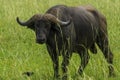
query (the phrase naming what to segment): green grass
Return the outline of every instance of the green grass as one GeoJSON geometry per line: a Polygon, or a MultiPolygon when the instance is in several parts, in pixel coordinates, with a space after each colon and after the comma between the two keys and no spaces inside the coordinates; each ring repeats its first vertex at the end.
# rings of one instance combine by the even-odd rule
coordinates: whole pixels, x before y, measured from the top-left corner
{"type": "Polygon", "coordinates": [[[75,75],[79,66],[80,62],[79,56],[76,55],[78,54],[74,54],[70,62],[69,69],[69,79],[72,80],[80,80],[78,79],[87,80],[120,80],[120,57],[119,59],[120,53],[120,15],[120,4],[119,6],[120,1],[118,0],[70,0],[42,0],[0,0],[0,80],[53,80],[53,73],[52,62],[47,52],[45,45],[39,45],[35,43],[35,36],[34,32],[28,29],[21,27],[17,24],[15,19],[18,15],[21,19],[25,20],[31,17],[33,14],[38,13],[44,14],[45,11],[52,6],[58,4],[64,4],[70,6],[77,6],[81,5],[90,4],[94,6],[100,11],[107,17],[108,25],[108,29],[110,44],[112,50],[114,54],[114,65],[115,69],[116,77],[112,78],[108,78],[107,75],[108,75],[108,71],[107,64],[100,50],[98,48],[98,54],[95,55],[90,53],[91,58],[88,65],[85,70],[84,73],[84,77],[76,76],[75,75]],[[28,77],[21,74],[24,72],[26,71],[33,71],[34,73],[35,74],[30,77],[28,77]]]}

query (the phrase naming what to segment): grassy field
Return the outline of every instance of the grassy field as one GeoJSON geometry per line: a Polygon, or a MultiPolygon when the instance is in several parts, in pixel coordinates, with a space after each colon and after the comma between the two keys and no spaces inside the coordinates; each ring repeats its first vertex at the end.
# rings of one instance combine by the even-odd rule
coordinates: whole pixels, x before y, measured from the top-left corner
{"type": "Polygon", "coordinates": [[[75,77],[75,73],[76,73],[80,63],[80,58],[76,55],[78,54],[74,54],[70,62],[69,69],[69,79],[72,80],[120,80],[120,50],[120,4],[120,0],[0,0],[0,80],[53,80],[53,72],[52,63],[50,58],[47,52],[46,47],[45,45],[39,45],[35,43],[35,36],[34,32],[28,29],[20,27],[16,22],[16,18],[18,15],[21,19],[25,20],[31,17],[33,14],[38,13],[44,14],[45,11],[52,6],[58,4],[64,4],[70,6],[76,6],[90,4],[94,6],[106,16],[108,24],[108,30],[110,43],[111,49],[114,55],[114,65],[113,65],[115,69],[116,77],[110,78],[108,78],[108,71],[107,64],[100,50],[98,48],[98,54],[92,54],[90,53],[91,58],[88,65],[85,70],[84,73],[84,77],[80,77],[80,76],[75,77]],[[27,71],[31,71],[35,74],[29,77],[22,75],[22,73],[27,71]]]}

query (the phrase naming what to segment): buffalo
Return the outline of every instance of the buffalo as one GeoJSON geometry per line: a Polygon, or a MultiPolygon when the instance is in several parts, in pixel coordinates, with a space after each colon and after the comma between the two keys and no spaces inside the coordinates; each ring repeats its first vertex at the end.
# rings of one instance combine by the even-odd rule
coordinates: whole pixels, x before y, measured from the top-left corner
{"type": "Polygon", "coordinates": [[[63,60],[61,65],[62,69],[64,75],[63,76],[66,80],[67,76],[67,70],[68,72],[67,66],[69,65],[69,61],[71,57],[73,52],[78,54],[80,56],[81,60],[81,64],[79,67],[78,72],[81,76],[82,74],[84,69],[88,63],[90,57],[88,51],[89,49],[92,53],[96,54],[97,52],[96,44],[99,47],[103,54],[105,58],[108,63],[109,74],[111,77],[114,73],[114,69],[112,65],[113,63],[113,54],[110,49],[108,38],[107,26],[107,22],[105,16],[98,11],[98,10],[93,7],[89,5],[85,6],[72,7],[64,5],[57,5],[52,7],[45,12],[45,14],[36,14],[32,16],[29,20],[25,21],[20,21],[18,17],[16,19],[19,25],[26,26],[34,31],[36,35],[36,43],[41,44],[45,43],[47,47],[48,52],[52,60],[53,64],[54,73],[54,77],[57,78],[59,77],[59,56],[63,55],[62,56],[63,60]]]}

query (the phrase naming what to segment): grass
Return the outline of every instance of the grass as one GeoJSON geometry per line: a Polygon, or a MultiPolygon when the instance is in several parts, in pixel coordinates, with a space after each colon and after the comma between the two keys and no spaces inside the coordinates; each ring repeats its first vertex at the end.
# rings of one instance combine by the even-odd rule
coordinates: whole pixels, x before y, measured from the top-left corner
{"type": "Polygon", "coordinates": [[[72,80],[80,80],[78,79],[87,80],[120,80],[120,64],[119,60],[120,52],[119,53],[120,47],[120,15],[119,17],[120,9],[119,0],[99,0],[101,1],[95,0],[72,0],[74,1],[66,0],[18,0],[0,0],[0,80],[53,80],[53,73],[52,62],[47,52],[46,47],[45,45],[39,45],[35,43],[35,36],[34,32],[28,29],[21,27],[17,24],[15,19],[18,15],[21,19],[25,20],[31,17],[33,14],[38,13],[44,14],[45,11],[52,6],[58,4],[64,4],[70,6],[77,6],[81,5],[90,4],[94,6],[99,10],[107,17],[108,25],[108,29],[110,44],[112,50],[114,54],[114,64],[113,66],[115,67],[116,77],[112,78],[108,78],[107,75],[108,75],[108,71],[107,64],[100,50],[98,48],[98,54],[95,55],[90,53],[91,58],[88,65],[85,70],[84,73],[85,77],[75,76],[75,74],[77,71],[78,67],[80,63],[80,60],[76,53],[74,54],[71,60],[69,67],[69,79],[72,80]],[[26,71],[30,71],[34,72],[34,75],[30,77],[21,74],[26,71]]]}

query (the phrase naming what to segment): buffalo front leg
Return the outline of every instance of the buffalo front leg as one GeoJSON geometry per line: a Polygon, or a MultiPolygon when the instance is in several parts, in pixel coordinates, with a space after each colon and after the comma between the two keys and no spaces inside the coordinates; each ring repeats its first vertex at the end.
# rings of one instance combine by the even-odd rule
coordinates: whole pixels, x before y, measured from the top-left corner
{"type": "Polygon", "coordinates": [[[68,69],[67,68],[68,64],[69,66],[69,61],[72,55],[72,53],[68,53],[68,52],[64,55],[63,56],[62,66],[61,64],[62,68],[63,74],[62,80],[67,80],[68,76],[67,78],[68,75],[67,74],[68,69]]]}
{"type": "Polygon", "coordinates": [[[79,55],[81,59],[81,64],[78,70],[78,72],[81,76],[83,73],[83,71],[88,63],[90,57],[87,50],[86,49],[81,51],[80,50],[79,55]]]}
{"type": "Polygon", "coordinates": [[[59,78],[59,57],[57,53],[53,50],[48,47],[48,51],[53,63],[54,74],[54,78],[59,78]]]}
{"type": "Polygon", "coordinates": [[[59,76],[59,60],[57,55],[51,54],[50,55],[53,62],[54,75],[55,78],[58,78],[59,76]]]}

